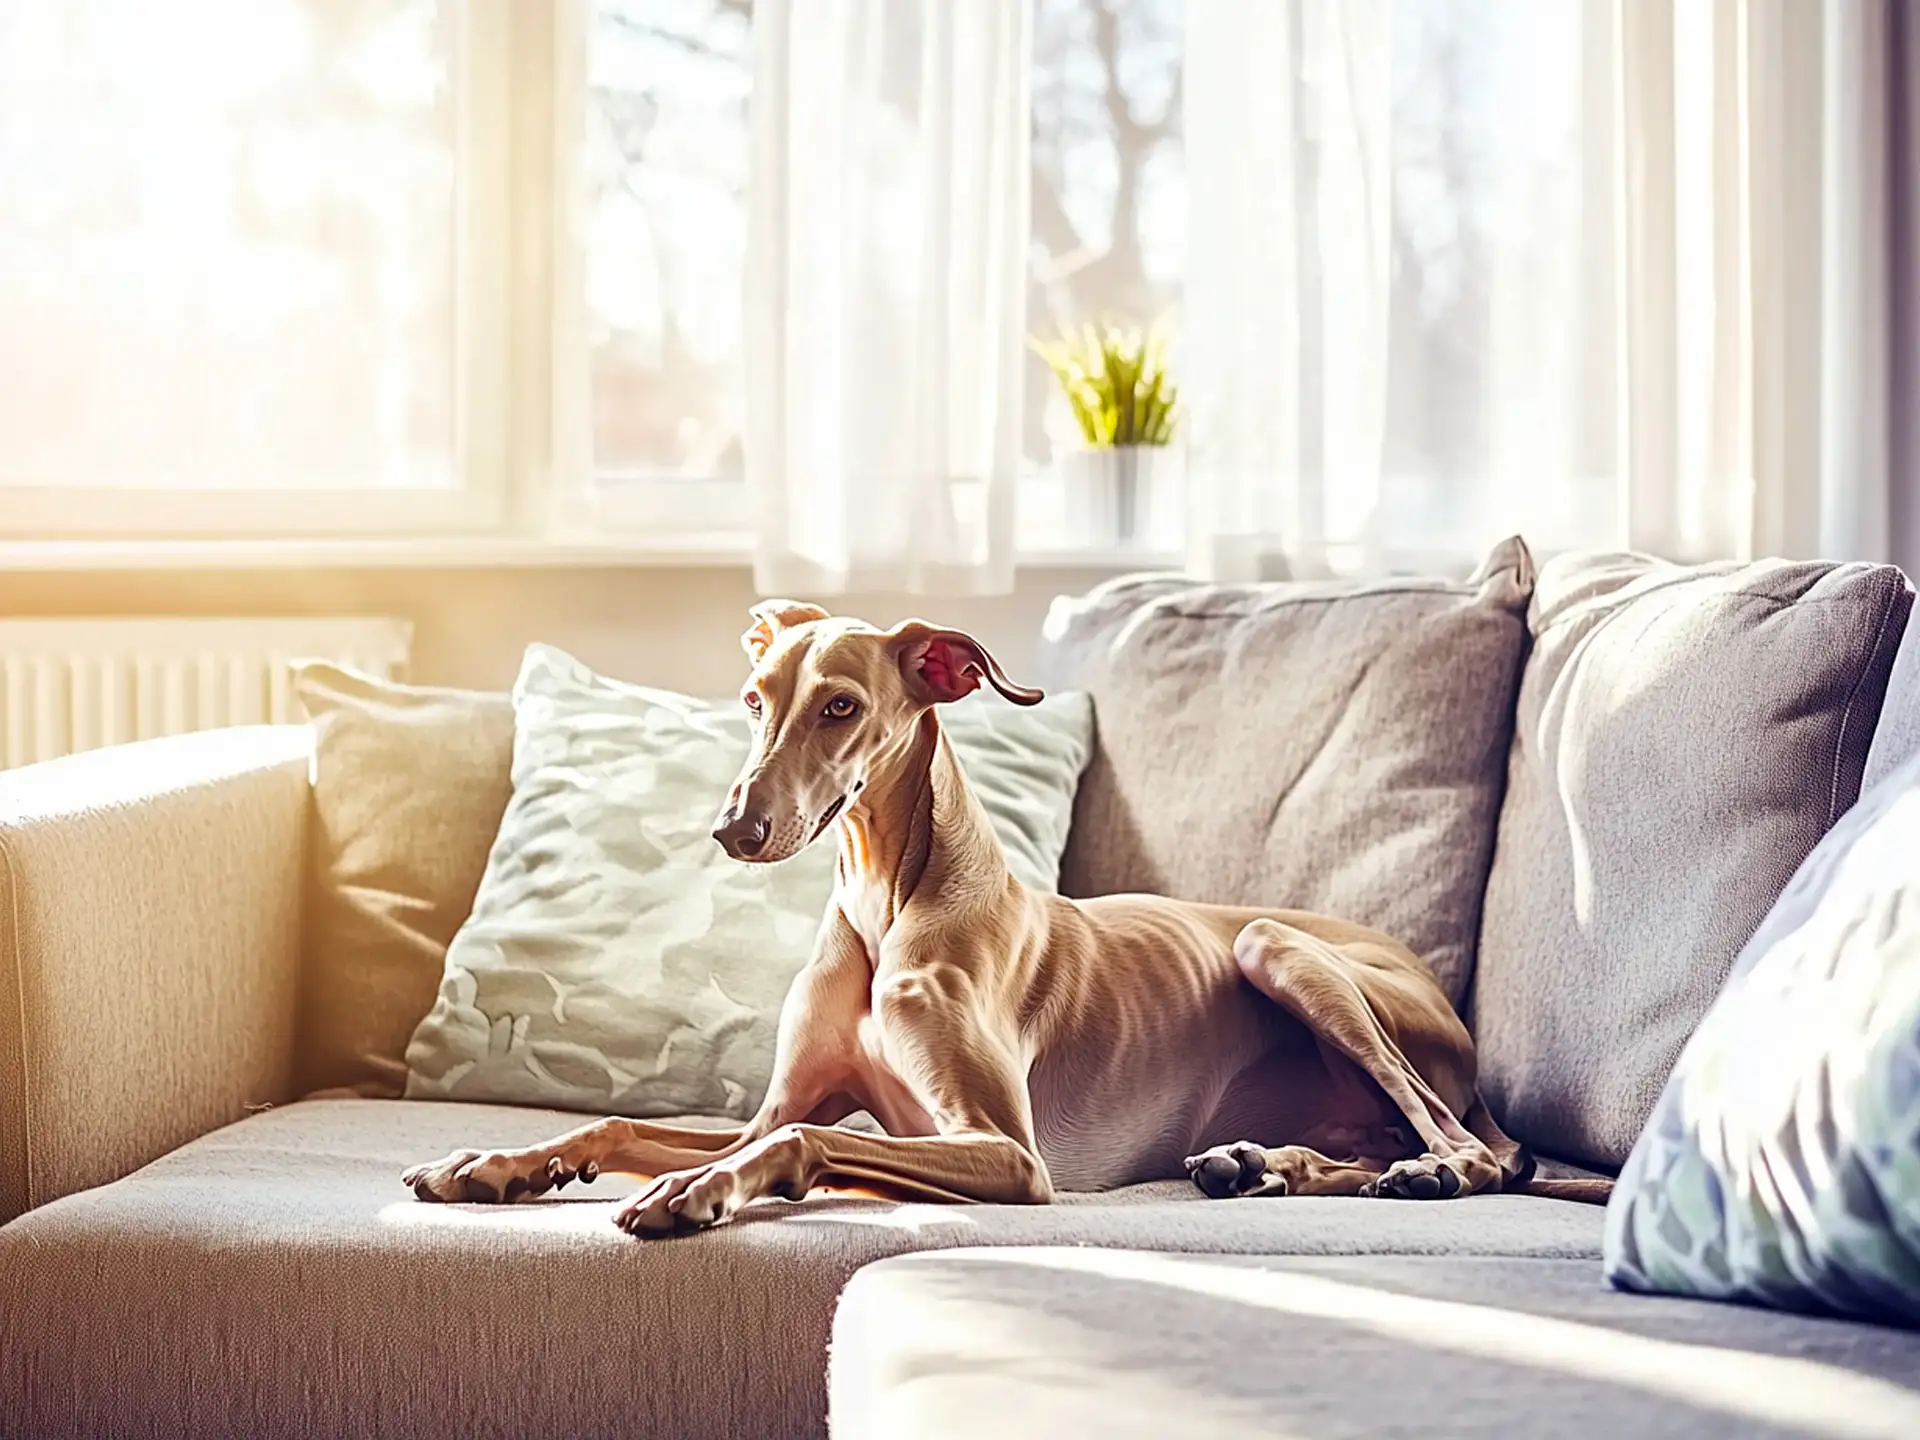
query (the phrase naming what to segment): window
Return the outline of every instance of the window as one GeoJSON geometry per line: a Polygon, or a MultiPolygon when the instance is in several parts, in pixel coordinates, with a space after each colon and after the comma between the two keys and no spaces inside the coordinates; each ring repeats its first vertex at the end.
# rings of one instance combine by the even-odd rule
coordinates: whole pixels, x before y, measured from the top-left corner
{"type": "MultiPolygon", "coordinates": [[[[1034,42],[1031,224],[1033,229],[1028,329],[1042,336],[1101,319],[1174,328],[1185,265],[1186,205],[1180,110],[1184,0],[1037,0],[1034,42]]],[[[1055,455],[1078,440],[1060,388],[1037,356],[1029,356],[1025,378],[1025,458],[1029,469],[1020,496],[1018,531],[1028,551],[1071,551],[1084,540],[1071,522],[1052,464],[1055,455]]],[[[1150,548],[1173,552],[1182,542],[1177,492],[1162,489],[1141,541],[1150,548]]]]}
{"type": "Polygon", "coordinates": [[[436,5],[427,0],[345,5],[322,0],[0,1],[0,436],[0,524],[10,533],[433,530],[490,525],[500,514],[504,345],[500,316],[502,184],[500,4],[436,5]]]}
{"type": "Polygon", "coordinates": [[[745,257],[749,0],[597,0],[588,42],[585,153],[585,285],[592,373],[591,415],[595,472],[611,482],[659,475],[737,481],[742,471],[743,388],[741,300],[745,257]]]}
{"type": "MultiPolygon", "coordinates": [[[[0,533],[62,535],[466,533],[742,547],[746,221],[753,0],[174,0],[0,0],[0,533]]],[[[1567,116],[1578,103],[1578,25],[1510,7],[1447,4],[1396,9],[1393,36],[1391,360],[1382,480],[1328,494],[1329,534],[1372,524],[1376,512],[1423,537],[1499,503],[1480,431],[1491,247],[1507,210],[1567,209],[1567,116]]],[[[1032,7],[1029,329],[1042,334],[1102,317],[1178,325],[1188,239],[1182,91],[1185,0],[1028,0],[1032,7]]],[[[1027,360],[1018,537],[1028,553],[1076,547],[1052,459],[1076,439],[1056,384],[1034,356],[1027,360]]],[[[1143,537],[1149,549],[1178,549],[1183,521],[1176,490],[1143,537]]],[[[1301,234],[1319,233],[1303,198],[1301,234]]]]}
{"type": "MultiPolygon", "coordinates": [[[[0,0],[0,521],[5,536],[141,536],[528,533],[604,539],[611,527],[645,536],[742,530],[743,324],[751,0],[455,0],[180,0],[162,7],[131,0],[0,0]],[[553,312],[552,345],[515,317],[553,312]],[[525,215],[554,210],[554,250],[525,215]]],[[[1034,0],[1031,329],[1044,332],[1105,315],[1145,320],[1173,313],[1185,240],[1179,118],[1181,0],[1034,0]]],[[[1028,363],[1023,536],[1048,549],[1067,545],[1045,472],[1068,421],[1044,366],[1028,363]]]]}
{"type": "MultiPolygon", "coordinates": [[[[751,0],[594,0],[589,21],[582,193],[586,343],[591,353],[590,446],[600,514],[637,521],[722,528],[739,518],[744,375],[741,355],[751,0]]],[[[1179,82],[1184,0],[1034,0],[1032,239],[1028,327],[1041,335],[1103,316],[1145,322],[1173,316],[1184,262],[1184,180],[1179,132],[1179,82]]],[[[1047,471],[1057,446],[1073,441],[1067,410],[1043,364],[1033,356],[1025,374],[1027,483],[1022,498],[1021,539],[1031,549],[1065,550],[1073,544],[1047,471]]],[[[1154,537],[1172,549],[1177,533],[1154,537]]]]}
{"type": "MultiPolygon", "coordinates": [[[[1776,501],[1840,427],[1823,411],[1859,388],[1790,383],[1851,286],[1824,201],[1881,185],[1880,140],[1812,70],[1824,25],[1688,5],[1671,14],[1497,0],[1410,0],[1386,6],[1178,0],[976,0],[1032,8],[1026,328],[1041,334],[1102,316],[1172,326],[1196,464],[1156,491],[1144,549],[1280,555],[1314,569],[1455,560],[1516,527],[1551,547],[1626,541],[1679,554],[1727,554],[1804,524],[1776,501]]],[[[0,537],[471,535],[745,552],[750,522],[742,475],[747,376],[745,305],[755,0],[0,0],[0,537]]],[[[1017,377],[969,361],[967,394],[1018,384],[1025,403],[1015,530],[1026,557],[1079,544],[1054,459],[1075,439],[1056,387],[1036,356],[1017,377]]],[[[1021,34],[1006,25],[990,91],[1014,112],[1021,34]]],[[[1872,80],[1871,36],[1836,19],[1832,41],[1872,80]]],[[[989,228],[998,295],[1018,265],[1011,224],[989,228]]],[[[925,470],[1004,474],[1012,435],[994,435],[991,465],[946,459],[925,470]]],[[[1008,562],[1006,507],[986,519],[995,585],[1008,562]]],[[[1868,225],[1863,265],[1905,255],[1868,225]]],[[[862,519],[876,492],[847,485],[834,503],[862,519]]],[[[853,470],[800,452],[788,474],[853,470]]],[[[1850,425],[1877,434],[1872,388],[1850,425]]],[[[1018,9],[918,12],[1004,21],[1018,9]]],[[[1864,304],[1861,354],[1886,307],[1864,304]]],[[[826,313],[814,333],[867,337],[826,313]]],[[[1016,215],[1010,169],[994,214],[1016,215]]]]}
{"type": "Polygon", "coordinates": [[[579,95],[578,173],[560,181],[572,191],[576,220],[561,249],[580,266],[560,287],[581,309],[557,348],[586,356],[582,382],[560,380],[555,399],[556,442],[573,483],[556,497],[561,525],[571,534],[624,533],[744,546],[744,388],[742,295],[745,275],[751,0],[588,0],[579,95]]]}
{"type": "MultiPolygon", "coordinates": [[[[1179,106],[1184,0],[1039,0],[1035,11],[1031,214],[1033,231],[1029,329],[1040,335],[1105,317],[1149,324],[1175,315],[1184,268],[1186,210],[1179,106]]],[[[1035,468],[1048,465],[1056,445],[1074,442],[1065,407],[1046,368],[1035,357],[1028,365],[1026,458],[1035,468]]]]}

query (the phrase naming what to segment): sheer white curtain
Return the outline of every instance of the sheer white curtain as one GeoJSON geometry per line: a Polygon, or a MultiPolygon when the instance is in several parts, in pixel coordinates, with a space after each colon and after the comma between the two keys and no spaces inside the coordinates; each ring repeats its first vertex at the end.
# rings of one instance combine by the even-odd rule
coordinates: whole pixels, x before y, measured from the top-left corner
{"type": "Polygon", "coordinates": [[[1013,490],[1018,475],[1028,220],[1030,6],[941,0],[760,0],[754,10],[747,302],[745,466],[756,531],[756,583],[764,591],[817,595],[880,587],[926,593],[990,593],[1011,587],[1013,490]]]}
{"type": "Polygon", "coordinates": [[[1185,315],[1192,564],[1214,575],[1305,573],[1454,561],[1517,529],[1543,550],[1622,543],[1683,559],[1771,553],[1884,558],[1889,537],[1887,6],[1879,0],[1507,0],[1209,0],[1189,5],[1186,89],[1191,251],[1185,315]]]}

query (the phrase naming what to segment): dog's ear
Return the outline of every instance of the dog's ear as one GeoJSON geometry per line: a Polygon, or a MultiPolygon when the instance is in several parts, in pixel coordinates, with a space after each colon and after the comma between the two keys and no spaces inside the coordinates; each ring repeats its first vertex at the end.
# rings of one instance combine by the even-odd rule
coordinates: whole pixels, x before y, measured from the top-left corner
{"type": "Polygon", "coordinates": [[[1008,700],[1026,707],[1039,703],[1044,697],[1044,691],[1012,684],[992,655],[981,643],[963,631],[935,627],[914,619],[897,627],[888,638],[910,694],[924,703],[943,703],[957,700],[975,691],[983,679],[1008,700]]]}
{"type": "Polygon", "coordinates": [[[829,618],[829,612],[816,605],[787,599],[768,599],[750,608],[751,623],[741,637],[741,643],[751,662],[757,664],[780,631],[798,625],[829,618]]]}

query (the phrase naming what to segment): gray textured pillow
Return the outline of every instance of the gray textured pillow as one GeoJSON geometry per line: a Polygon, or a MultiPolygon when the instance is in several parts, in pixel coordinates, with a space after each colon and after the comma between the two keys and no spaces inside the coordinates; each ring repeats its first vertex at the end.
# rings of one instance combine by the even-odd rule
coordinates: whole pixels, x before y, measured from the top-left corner
{"type": "Polygon", "coordinates": [[[1082,783],[1062,877],[1064,893],[1083,896],[1139,890],[1216,903],[1305,908],[1375,926],[1400,938],[1429,962],[1456,1006],[1466,992],[1502,786],[1534,568],[1523,544],[1514,538],[1497,547],[1469,583],[1398,579],[1371,583],[1208,585],[1169,576],[1115,581],[1080,600],[1055,602],[1041,658],[1043,681],[1094,695],[1096,752],[1082,783]]]}
{"type": "MultiPolygon", "coordinates": [[[[824,841],[777,865],[744,865],[728,859],[709,836],[713,817],[746,757],[749,731],[744,708],[608,681],[555,648],[532,646],[514,689],[513,789],[470,916],[449,947],[438,997],[407,1048],[407,1097],[515,1103],[642,1116],[751,1114],[769,1081],[777,1013],[794,975],[805,961],[831,893],[836,850],[824,841]]],[[[1023,884],[1054,889],[1077,782],[1090,748],[1091,706],[1084,696],[1066,695],[1026,710],[978,697],[947,708],[942,717],[953,748],[1023,884]]]]}
{"type": "Polygon", "coordinates": [[[1543,567],[1530,618],[1534,641],[1521,686],[1508,786],[1488,889],[1472,1009],[1483,1096],[1514,1138],[1563,1157],[1616,1169],[1626,1158],[1684,1044],[1724,981],[1735,957],[1813,846],[1854,800],[1912,598],[1906,579],[1894,567],[1772,561],[1684,568],[1632,555],[1575,555],[1543,567]]]}

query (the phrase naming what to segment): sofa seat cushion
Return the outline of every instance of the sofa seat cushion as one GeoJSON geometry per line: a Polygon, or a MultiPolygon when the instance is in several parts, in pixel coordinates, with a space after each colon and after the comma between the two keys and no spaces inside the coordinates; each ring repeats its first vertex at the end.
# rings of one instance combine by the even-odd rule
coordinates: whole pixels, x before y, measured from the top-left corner
{"type": "Polygon", "coordinates": [[[852,1278],[839,1308],[832,1337],[831,1412],[835,1440],[1106,1437],[1445,1436],[1912,1435],[1920,1424],[1920,1333],[1610,1292],[1593,1262],[1475,1257],[1253,1257],[1015,1248],[924,1253],[880,1262],[852,1278]]]}
{"type": "Polygon", "coordinates": [[[603,1177],[585,1196],[499,1207],[423,1205],[397,1179],[405,1164],[463,1145],[524,1145],[570,1128],[580,1117],[560,1112],[421,1102],[312,1100],[260,1114],[203,1138],[121,1181],[33,1211],[0,1231],[0,1425],[39,1436],[355,1434],[769,1436],[823,1433],[828,1326],[838,1293],[861,1265],[906,1251],[979,1245],[1088,1245],[1224,1253],[1449,1255],[1467,1253],[1598,1259],[1604,1214],[1599,1208],[1515,1195],[1430,1204],[1303,1198],[1209,1202],[1185,1183],[1149,1186],[1042,1207],[947,1207],[832,1198],[760,1204],[715,1231],[665,1241],[637,1242],[612,1227],[610,1202],[634,1182],[603,1177]]]}

